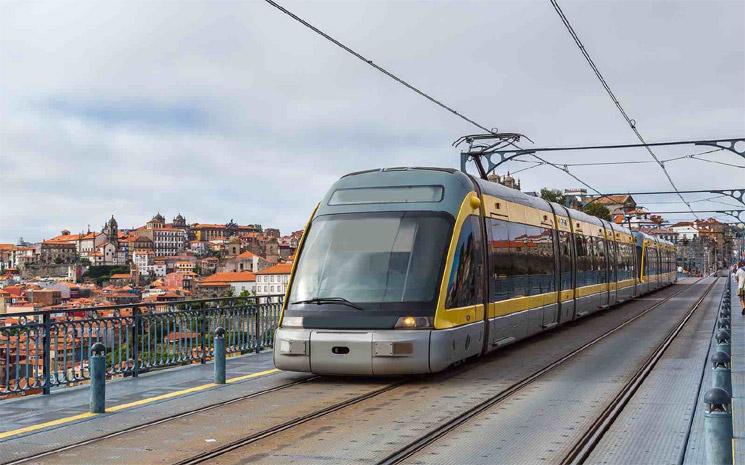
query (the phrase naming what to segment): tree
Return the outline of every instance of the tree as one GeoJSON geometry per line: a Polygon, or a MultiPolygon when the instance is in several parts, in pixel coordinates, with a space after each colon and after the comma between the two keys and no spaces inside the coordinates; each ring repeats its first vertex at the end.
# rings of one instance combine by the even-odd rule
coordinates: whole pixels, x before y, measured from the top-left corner
{"type": "Polygon", "coordinates": [[[600,203],[592,202],[587,204],[582,207],[582,211],[592,216],[609,221],[611,221],[611,215],[609,209],[604,206],[599,204],[600,203]]]}
{"type": "Polygon", "coordinates": [[[560,190],[556,189],[542,188],[540,192],[541,198],[547,201],[552,202],[558,203],[563,205],[565,196],[563,194],[560,190]]]}

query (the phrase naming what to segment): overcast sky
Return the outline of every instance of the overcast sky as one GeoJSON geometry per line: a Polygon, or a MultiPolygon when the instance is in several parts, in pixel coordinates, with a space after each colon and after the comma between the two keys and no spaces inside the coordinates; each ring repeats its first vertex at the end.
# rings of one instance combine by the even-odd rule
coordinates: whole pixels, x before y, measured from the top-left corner
{"type": "MultiPolygon", "coordinates": [[[[289,232],[302,226],[313,207],[334,180],[348,172],[387,166],[459,166],[458,151],[449,145],[458,136],[479,131],[372,69],[261,1],[119,2],[4,1],[0,2],[0,242],[35,241],[69,230],[98,229],[112,213],[123,227],[139,226],[159,211],[169,219],[181,212],[189,222],[259,223],[289,232]]],[[[539,146],[598,143],[635,143],[636,139],[599,84],[548,1],[422,2],[299,2],[284,0],[282,4],[348,45],[484,125],[527,134],[539,146]]],[[[563,0],[562,7],[597,64],[648,142],[745,136],[745,1],[573,1],[563,0]]],[[[652,164],[573,168],[574,172],[603,192],[670,189],[659,167],[652,164]]],[[[683,159],[667,165],[680,189],[745,187],[745,169],[683,159]]],[[[517,174],[525,190],[577,186],[577,181],[546,165],[517,174]]],[[[642,149],[622,151],[553,154],[551,161],[650,160],[642,149]]],[[[745,166],[745,159],[723,151],[703,157],[745,166]]],[[[657,151],[661,158],[684,155],[702,148],[681,147],[657,151]]],[[[685,207],[672,203],[651,204],[652,198],[637,199],[656,210],[677,210],[685,207]]],[[[696,202],[696,209],[728,208],[713,202],[696,202]]],[[[529,165],[514,162],[505,169],[516,170],[529,165]]],[[[675,201],[675,196],[655,198],[660,202],[675,201]]],[[[691,194],[693,200],[713,197],[691,194]]]]}

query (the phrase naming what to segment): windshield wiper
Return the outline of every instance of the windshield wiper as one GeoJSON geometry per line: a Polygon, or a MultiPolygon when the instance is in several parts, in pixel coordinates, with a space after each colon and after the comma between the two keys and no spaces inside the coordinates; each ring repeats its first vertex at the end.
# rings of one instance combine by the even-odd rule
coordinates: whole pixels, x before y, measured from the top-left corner
{"type": "Polygon", "coordinates": [[[316,297],[311,299],[310,299],[291,302],[291,304],[297,304],[310,303],[319,305],[324,304],[339,304],[348,306],[360,310],[364,310],[358,306],[346,299],[341,297],[316,297]]]}

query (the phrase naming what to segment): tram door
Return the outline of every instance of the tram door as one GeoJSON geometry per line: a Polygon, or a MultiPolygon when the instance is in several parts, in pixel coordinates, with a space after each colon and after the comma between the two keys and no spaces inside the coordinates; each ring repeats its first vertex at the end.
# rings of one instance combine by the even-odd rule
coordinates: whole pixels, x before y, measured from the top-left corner
{"type": "Polygon", "coordinates": [[[557,288],[560,314],[559,319],[560,322],[571,321],[575,316],[575,303],[574,294],[575,282],[573,262],[573,241],[568,214],[565,208],[563,212],[568,216],[556,216],[557,220],[556,245],[555,249],[558,256],[557,265],[558,284],[557,288]]]}

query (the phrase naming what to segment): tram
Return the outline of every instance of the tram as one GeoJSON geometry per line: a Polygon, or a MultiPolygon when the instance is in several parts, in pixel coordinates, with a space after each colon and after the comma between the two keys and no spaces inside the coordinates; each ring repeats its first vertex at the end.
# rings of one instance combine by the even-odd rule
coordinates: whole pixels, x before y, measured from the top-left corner
{"type": "Polygon", "coordinates": [[[664,287],[676,281],[675,250],[671,243],[501,185],[480,179],[457,170],[438,168],[387,168],[348,174],[335,183],[314,210],[298,248],[274,343],[274,364],[281,370],[343,375],[391,375],[433,373],[523,339],[664,287]]]}

